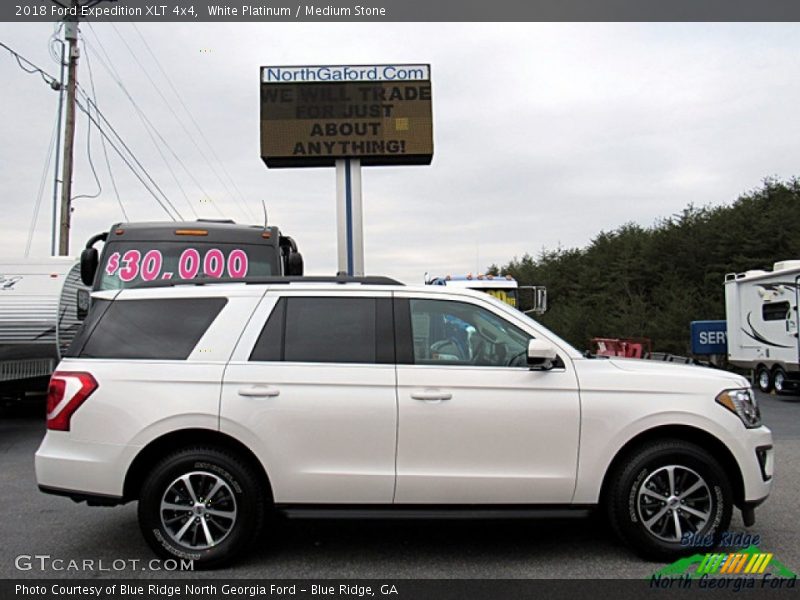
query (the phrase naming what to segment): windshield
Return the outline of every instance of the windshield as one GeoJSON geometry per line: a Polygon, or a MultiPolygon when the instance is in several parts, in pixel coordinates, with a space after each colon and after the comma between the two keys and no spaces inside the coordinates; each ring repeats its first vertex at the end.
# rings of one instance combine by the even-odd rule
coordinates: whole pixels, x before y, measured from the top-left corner
{"type": "Polygon", "coordinates": [[[136,287],[146,282],[174,280],[189,280],[205,278],[225,278],[238,279],[246,277],[268,276],[279,273],[277,251],[273,246],[250,244],[156,242],[110,242],[104,247],[99,267],[101,274],[97,290],[106,290],[136,287]]]}

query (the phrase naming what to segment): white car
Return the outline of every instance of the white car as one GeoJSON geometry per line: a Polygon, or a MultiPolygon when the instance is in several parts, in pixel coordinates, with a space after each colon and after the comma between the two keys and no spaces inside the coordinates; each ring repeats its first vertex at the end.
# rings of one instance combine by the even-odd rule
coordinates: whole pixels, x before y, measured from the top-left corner
{"type": "Polygon", "coordinates": [[[773,467],[772,435],[763,424],[749,383],[740,376],[710,368],[586,356],[519,311],[483,293],[431,286],[407,287],[385,278],[339,279],[309,278],[250,283],[223,283],[97,293],[87,322],[53,377],[48,400],[48,431],[35,457],[40,490],[108,506],[137,499],[142,533],[161,556],[194,559],[197,567],[216,567],[240,555],[259,534],[271,510],[318,516],[358,508],[360,513],[461,514],[525,514],[543,509],[601,509],[622,539],[644,556],[663,558],[694,551],[681,540],[714,538],[726,531],[735,505],[751,526],[755,509],[770,493],[773,467]]]}

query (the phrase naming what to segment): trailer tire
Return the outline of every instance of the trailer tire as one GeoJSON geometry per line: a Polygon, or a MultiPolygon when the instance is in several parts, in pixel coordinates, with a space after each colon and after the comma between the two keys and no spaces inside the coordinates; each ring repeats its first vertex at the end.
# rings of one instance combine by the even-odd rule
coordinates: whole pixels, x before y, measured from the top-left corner
{"type": "Polygon", "coordinates": [[[760,365],[755,369],[754,380],[755,384],[762,393],[770,393],[773,388],[773,375],[765,365],[760,365]]]}
{"type": "Polygon", "coordinates": [[[777,395],[786,393],[786,373],[784,369],[780,366],[774,366],[772,373],[772,384],[777,395]]]}

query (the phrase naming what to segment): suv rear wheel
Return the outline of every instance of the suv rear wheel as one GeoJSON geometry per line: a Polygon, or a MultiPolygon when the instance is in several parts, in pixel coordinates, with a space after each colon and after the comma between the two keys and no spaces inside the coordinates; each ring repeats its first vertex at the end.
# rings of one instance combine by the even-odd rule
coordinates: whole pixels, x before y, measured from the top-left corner
{"type": "Polygon", "coordinates": [[[697,547],[687,544],[689,533],[696,542],[711,539],[716,544],[720,534],[728,528],[732,512],[732,490],[725,471],[709,453],[697,445],[677,440],[663,440],[642,447],[633,453],[609,475],[611,481],[606,500],[606,506],[612,526],[621,539],[646,558],[667,559],[698,551],[697,547]]]}
{"type": "Polygon", "coordinates": [[[252,468],[233,455],[215,448],[196,447],[182,450],[164,459],[153,468],[142,487],[138,509],[139,523],[144,536],[156,553],[165,558],[194,560],[194,568],[212,568],[220,566],[241,554],[259,534],[264,520],[266,495],[257,475],[252,468]]]}

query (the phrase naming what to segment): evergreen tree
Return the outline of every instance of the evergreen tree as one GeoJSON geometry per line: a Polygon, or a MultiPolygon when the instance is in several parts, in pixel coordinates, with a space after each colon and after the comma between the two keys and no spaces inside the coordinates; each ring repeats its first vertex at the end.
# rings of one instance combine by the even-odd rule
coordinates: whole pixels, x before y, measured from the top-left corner
{"type": "Polygon", "coordinates": [[[549,309],[539,320],[579,348],[587,348],[592,337],[649,337],[657,351],[686,355],[690,353],[689,325],[692,320],[725,319],[723,280],[726,273],[758,269],[771,269],[775,261],[800,257],[800,183],[796,178],[786,182],[769,179],[759,188],[742,196],[730,206],[696,208],[692,204],[678,214],[661,220],[648,229],[629,222],[610,232],[600,232],[585,249],[544,250],[535,258],[528,253],[501,267],[491,266],[490,271],[513,275],[522,285],[544,285],[548,288],[549,309]]]}

